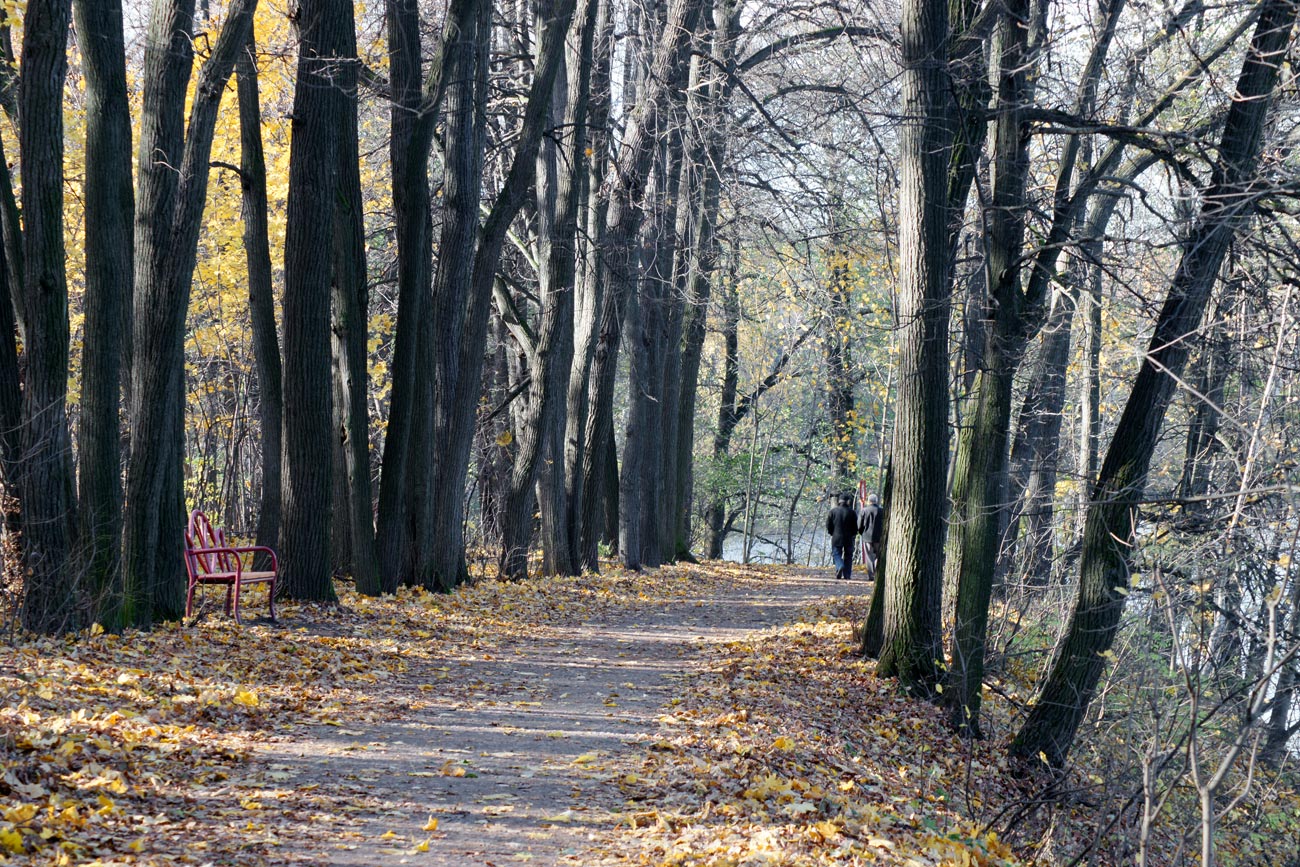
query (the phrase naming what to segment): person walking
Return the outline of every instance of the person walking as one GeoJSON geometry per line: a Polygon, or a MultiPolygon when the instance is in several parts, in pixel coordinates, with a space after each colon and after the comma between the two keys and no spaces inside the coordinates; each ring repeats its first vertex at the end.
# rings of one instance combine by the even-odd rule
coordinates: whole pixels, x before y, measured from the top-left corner
{"type": "Polygon", "coordinates": [[[867,504],[862,510],[859,518],[858,529],[864,540],[865,563],[870,581],[876,579],[876,570],[881,550],[884,526],[884,510],[880,507],[878,494],[873,493],[868,496],[867,504]]]}
{"type": "Polygon", "coordinates": [[[841,494],[838,498],[838,505],[831,510],[827,517],[826,528],[831,537],[832,558],[837,570],[835,576],[835,580],[850,580],[855,541],[859,523],[858,515],[852,506],[853,498],[848,494],[841,494]]]}

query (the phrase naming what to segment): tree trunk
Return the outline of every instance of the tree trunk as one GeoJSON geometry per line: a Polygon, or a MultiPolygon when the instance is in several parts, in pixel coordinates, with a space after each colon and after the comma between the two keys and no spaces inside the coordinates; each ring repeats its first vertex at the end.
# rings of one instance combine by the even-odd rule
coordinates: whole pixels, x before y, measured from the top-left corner
{"type": "MultiPolygon", "coordinates": [[[[951,661],[944,698],[950,710],[952,726],[969,737],[978,737],[986,626],[1004,507],[1013,377],[1025,350],[1027,319],[1018,263],[1023,245],[1028,153],[1022,114],[1032,98],[1032,72],[1036,65],[1028,40],[1032,28],[1030,0],[1012,0],[1005,6],[1000,31],[999,76],[991,174],[992,201],[985,222],[985,282],[991,297],[982,324],[983,344],[969,399],[971,408],[960,431],[953,487],[948,559],[949,583],[957,585],[951,661]]],[[[1039,14],[1045,15],[1046,4],[1038,4],[1039,14]]]]}
{"type": "Polygon", "coordinates": [[[285,244],[284,335],[284,428],[285,450],[280,589],[289,598],[328,601],[336,599],[331,573],[332,473],[333,426],[330,318],[331,279],[337,248],[333,219],[340,190],[341,139],[347,128],[343,77],[351,9],[345,0],[301,0],[299,21],[300,39],[293,112],[285,244]]]}
{"type": "MultiPolygon", "coordinates": [[[[241,174],[243,233],[248,273],[249,310],[256,367],[262,454],[261,494],[259,502],[256,544],[274,549],[278,547],[281,515],[282,457],[282,367],[275,315],[275,303],[269,238],[266,175],[261,134],[261,114],[254,41],[250,38],[246,48],[240,52],[236,66],[241,134],[241,174]]],[[[263,555],[255,562],[255,568],[269,569],[269,559],[263,555]]]]}
{"type": "MultiPolygon", "coordinates": [[[[740,313],[735,280],[730,280],[723,286],[723,375],[719,403],[718,425],[713,444],[713,460],[716,465],[725,458],[729,452],[731,437],[739,420],[737,408],[738,373],[739,365],[738,330],[740,313]]],[[[723,554],[728,523],[726,518],[726,496],[723,490],[713,490],[713,499],[706,511],[709,530],[708,559],[720,559],[723,554]]]]}
{"type": "Polygon", "coordinates": [[[1084,531],[1079,589],[1071,619],[1037,700],[1011,747],[1013,755],[1028,758],[1044,755],[1052,766],[1063,766],[1102,671],[1104,657],[1118,629],[1127,594],[1138,509],[1161,424],[1190,351],[1188,336],[1196,331],[1230,242],[1254,201],[1248,187],[1259,156],[1272,90],[1295,23],[1296,5],[1290,0],[1265,0],[1226,120],[1212,179],[1156,325],[1155,330],[1092,493],[1084,531]]]}
{"type": "Polygon", "coordinates": [[[368,292],[363,197],[361,188],[358,145],[356,36],[352,7],[350,3],[340,13],[343,17],[343,61],[338,67],[336,81],[341,93],[343,119],[339,133],[339,189],[334,208],[334,266],[332,292],[333,311],[332,344],[335,371],[342,381],[338,384],[335,429],[342,438],[345,488],[339,500],[345,505],[350,557],[347,569],[361,594],[376,595],[382,590],[375,546],[375,529],[370,471],[367,349],[368,329],[368,292]]]}
{"type": "MultiPolygon", "coordinates": [[[[590,69],[594,0],[583,0],[575,35],[578,47],[570,56],[573,66],[571,83],[554,74],[550,111],[562,115],[562,129],[568,131],[562,143],[539,155],[539,196],[554,190],[554,217],[539,228],[541,320],[529,360],[530,386],[506,503],[503,529],[502,576],[513,579],[527,577],[527,556],[533,528],[530,494],[536,481],[539,457],[548,446],[559,443],[551,435],[563,427],[561,396],[572,362],[573,292],[575,271],[574,246],[577,225],[579,180],[577,156],[585,150],[586,101],[590,69]]],[[[538,46],[542,66],[553,50],[552,41],[564,44],[576,5],[565,0],[541,7],[542,31],[538,46]]],[[[558,543],[568,543],[564,531],[563,475],[557,472],[542,493],[549,495],[541,509],[553,557],[558,543]]],[[[567,574],[573,568],[568,562],[551,564],[546,574],[567,574]]]]}
{"type": "Polygon", "coordinates": [[[200,71],[187,125],[183,114],[193,55],[193,0],[157,0],[151,14],[145,54],[142,119],[138,150],[134,319],[131,372],[131,440],[127,474],[124,543],[125,576],[123,622],[140,625],[179,614],[184,595],[181,530],[184,526],[183,451],[184,328],[206,195],[212,141],[219,104],[239,51],[246,45],[256,0],[238,0],[230,7],[215,46],[200,71]]]}
{"type": "MultiPolygon", "coordinates": [[[[724,124],[734,80],[736,62],[735,45],[740,33],[739,10],[736,0],[714,0],[710,56],[717,70],[712,77],[705,96],[695,103],[704,137],[703,156],[695,168],[701,176],[697,212],[693,222],[682,338],[675,469],[676,503],[675,556],[680,558],[689,554],[691,504],[693,499],[696,398],[713,278],[719,255],[719,246],[716,234],[721,198],[721,173],[727,157],[728,129],[724,124]]],[[[714,544],[710,541],[709,556],[721,556],[713,554],[714,544]]]]}
{"type": "Polygon", "coordinates": [[[829,230],[830,242],[827,251],[829,278],[825,287],[828,315],[824,321],[823,345],[826,369],[826,400],[833,464],[832,487],[837,493],[856,489],[856,467],[857,437],[851,336],[849,331],[851,306],[851,280],[848,261],[848,250],[842,232],[839,195],[835,193],[831,207],[829,230]]]}
{"type": "Polygon", "coordinates": [[[86,159],[84,193],[86,232],[85,342],[82,369],[82,406],[78,438],[80,455],[79,500],[79,542],[98,620],[109,628],[120,627],[122,514],[121,451],[122,364],[124,352],[120,335],[129,330],[128,300],[132,291],[134,195],[130,157],[132,136],[126,81],[123,20],[120,0],[77,0],[74,7],[86,81],[86,159]]]}
{"type": "MultiPolygon", "coordinates": [[[[555,39],[543,39],[514,155],[506,177],[480,233],[472,231],[462,239],[458,232],[470,227],[470,210],[476,227],[478,210],[478,175],[481,171],[484,134],[482,115],[486,99],[486,55],[490,37],[490,7],[482,15],[473,140],[465,142],[471,151],[454,160],[448,135],[448,175],[461,174],[467,182],[472,171],[474,183],[465,186],[466,220],[451,214],[444,223],[444,241],[450,231],[452,244],[443,244],[434,295],[435,309],[442,333],[434,376],[435,438],[440,444],[431,496],[436,520],[427,554],[427,568],[421,570],[425,581],[450,590],[467,577],[463,537],[464,491],[477,408],[485,338],[496,271],[509,226],[528,198],[536,171],[536,161],[556,78],[563,64],[565,27],[555,39]],[[457,283],[443,269],[459,271],[447,257],[458,255],[463,242],[467,261],[473,259],[467,280],[457,283]]],[[[557,2],[557,18],[567,21],[573,14],[573,0],[557,2]]],[[[452,204],[452,190],[448,187],[447,200],[452,204]]]]}
{"type": "MultiPolygon", "coordinates": [[[[428,446],[412,434],[416,417],[430,412],[427,376],[417,381],[416,373],[422,323],[429,321],[432,266],[428,150],[421,137],[420,126],[431,127],[443,81],[448,80],[445,66],[460,55],[448,50],[452,29],[444,39],[443,54],[437,61],[440,75],[431,95],[422,92],[420,21],[418,0],[387,0],[386,11],[392,107],[390,111],[390,155],[397,256],[398,305],[393,355],[390,367],[391,386],[388,419],[383,447],[377,517],[376,550],[381,592],[393,592],[402,578],[409,529],[408,494],[412,473],[408,473],[408,461],[414,449],[428,446]]],[[[466,7],[478,0],[459,0],[448,10],[448,27],[457,26],[467,17],[466,7]]]]}
{"type": "MultiPolygon", "coordinates": [[[[609,469],[602,463],[615,457],[596,445],[606,443],[613,431],[604,427],[607,420],[611,423],[614,376],[627,301],[638,278],[634,252],[644,212],[637,206],[648,178],[655,145],[665,126],[663,119],[670,94],[683,88],[687,66],[685,49],[698,21],[702,0],[672,0],[665,13],[662,35],[654,53],[652,66],[630,117],[610,185],[605,245],[600,263],[605,291],[599,316],[599,335],[593,363],[590,410],[583,467],[583,488],[590,491],[609,469]]],[[[588,560],[594,561],[594,539],[588,560]]],[[[636,557],[641,553],[624,551],[625,556],[636,557]]]]}
{"type": "Polygon", "coordinates": [[[948,8],[944,0],[904,0],[902,14],[904,122],[901,133],[900,240],[899,385],[893,453],[894,489],[889,512],[890,555],[886,563],[885,640],[877,670],[884,676],[896,676],[910,693],[929,697],[939,679],[937,663],[942,653],[939,625],[943,572],[943,550],[932,541],[944,526],[948,453],[947,337],[950,308],[948,170],[953,133],[949,127],[948,76],[944,48],[948,35],[948,8]]]}
{"type": "Polygon", "coordinates": [[[589,418],[589,389],[598,333],[598,314],[602,307],[603,287],[597,252],[603,247],[606,225],[607,199],[601,195],[609,146],[607,127],[610,109],[610,75],[613,20],[608,0],[600,0],[598,6],[589,101],[590,153],[586,155],[582,190],[584,230],[578,240],[579,271],[575,284],[574,355],[568,382],[564,439],[564,468],[566,491],[566,524],[574,571],[598,569],[594,545],[589,551],[582,540],[590,534],[590,525],[584,518],[590,504],[596,504],[594,514],[599,514],[600,489],[583,488],[584,437],[589,418]]]}
{"type": "Polygon", "coordinates": [[[66,412],[69,347],[69,322],[63,234],[63,91],[67,68],[66,46],[69,28],[70,0],[35,0],[26,6],[19,91],[19,142],[23,181],[23,208],[25,275],[23,302],[26,315],[25,353],[27,366],[22,408],[21,467],[18,484],[23,511],[23,539],[26,571],[22,615],[25,628],[45,633],[80,627],[72,551],[75,535],[75,480],[71,473],[71,445],[66,412]]]}

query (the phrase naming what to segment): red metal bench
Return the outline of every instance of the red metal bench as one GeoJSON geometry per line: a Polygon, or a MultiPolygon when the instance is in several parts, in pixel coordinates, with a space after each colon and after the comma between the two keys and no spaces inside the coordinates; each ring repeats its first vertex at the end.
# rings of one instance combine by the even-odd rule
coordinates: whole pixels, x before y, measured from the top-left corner
{"type": "Polygon", "coordinates": [[[199,509],[191,513],[185,535],[185,560],[188,577],[186,617],[191,617],[195,590],[200,584],[216,584],[226,586],[225,608],[227,615],[233,613],[236,623],[240,623],[240,596],[242,588],[248,584],[269,583],[270,617],[275,620],[275,593],[278,574],[278,561],[274,550],[263,546],[231,546],[226,543],[223,529],[212,527],[205,514],[199,509]],[[243,556],[264,551],[270,558],[270,571],[257,571],[245,566],[243,556]]]}

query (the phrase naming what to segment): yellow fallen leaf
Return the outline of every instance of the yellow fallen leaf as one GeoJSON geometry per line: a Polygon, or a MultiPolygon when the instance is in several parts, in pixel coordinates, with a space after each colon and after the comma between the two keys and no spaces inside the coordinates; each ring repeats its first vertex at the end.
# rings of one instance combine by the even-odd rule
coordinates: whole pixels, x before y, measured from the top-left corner
{"type": "Polygon", "coordinates": [[[398,837],[397,833],[391,829],[380,835],[380,839],[392,839],[398,837]]]}
{"type": "Polygon", "coordinates": [[[430,832],[436,831],[438,827],[438,819],[430,814],[429,819],[421,829],[430,832]]]}
{"type": "Polygon", "coordinates": [[[586,764],[594,762],[598,757],[596,752],[589,752],[580,755],[573,760],[573,764],[586,764]]]}
{"type": "Polygon", "coordinates": [[[254,692],[241,688],[237,689],[233,698],[234,703],[243,706],[252,708],[259,706],[259,696],[254,692]]]}
{"type": "Polygon", "coordinates": [[[4,818],[15,825],[25,823],[31,820],[38,812],[38,808],[33,804],[21,804],[4,810],[4,818]]]}
{"type": "Polygon", "coordinates": [[[785,751],[791,751],[794,747],[794,743],[789,737],[783,736],[779,736],[774,740],[772,745],[774,749],[785,751]]]}
{"type": "Polygon", "coordinates": [[[440,772],[443,776],[458,777],[463,777],[467,774],[463,767],[455,765],[454,760],[449,760],[441,767],[440,772]]]}
{"type": "Polygon", "coordinates": [[[431,838],[427,838],[426,840],[418,844],[413,848],[413,852],[428,852],[430,847],[431,838]]]}
{"type": "Polygon", "coordinates": [[[11,853],[20,854],[24,853],[24,847],[21,833],[13,827],[0,829],[0,847],[11,853]]]}

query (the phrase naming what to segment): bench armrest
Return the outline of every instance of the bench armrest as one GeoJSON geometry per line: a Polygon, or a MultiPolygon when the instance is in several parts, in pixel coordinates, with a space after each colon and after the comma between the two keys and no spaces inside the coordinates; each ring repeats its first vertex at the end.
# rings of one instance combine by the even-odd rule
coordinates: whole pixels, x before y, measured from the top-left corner
{"type": "Polygon", "coordinates": [[[278,559],[274,550],[270,547],[253,545],[255,546],[238,546],[227,549],[237,553],[248,553],[265,552],[270,556],[272,565],[272,570],[278,572],[278,559]]]}

